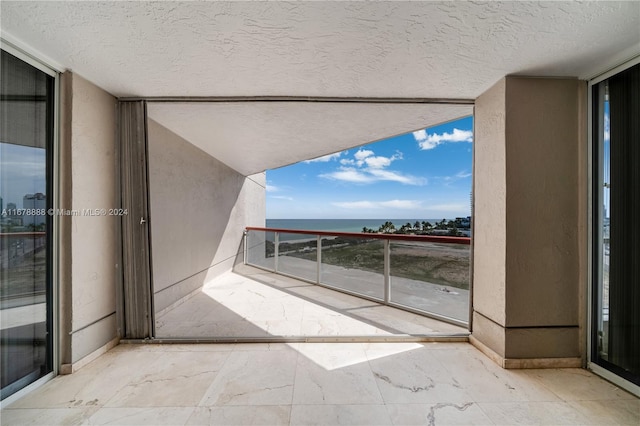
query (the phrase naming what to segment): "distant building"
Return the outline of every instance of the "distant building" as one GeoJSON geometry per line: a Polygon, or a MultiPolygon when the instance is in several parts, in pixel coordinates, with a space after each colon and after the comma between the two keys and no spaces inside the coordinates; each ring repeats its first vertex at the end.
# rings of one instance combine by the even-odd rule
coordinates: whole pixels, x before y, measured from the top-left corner
{"type": "Polygon", "coordinates": [[[34,194],[26,194],[23,198],[23,208],[27,213],[31,210],[37,210],[37,213],[43,213],[41,214],[24,214],[22,217],[22,222],[23,226],[33,225],[37,226],[46,223],[45,210],[46,212],[46,195],[42,193],[36,193],[34,194]]]}

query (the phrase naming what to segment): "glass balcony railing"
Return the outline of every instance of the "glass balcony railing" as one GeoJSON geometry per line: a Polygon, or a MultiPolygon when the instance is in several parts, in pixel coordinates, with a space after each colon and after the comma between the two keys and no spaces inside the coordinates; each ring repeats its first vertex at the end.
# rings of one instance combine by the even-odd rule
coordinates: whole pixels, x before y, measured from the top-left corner
{"type": "Polygon", "coordinates": [[[245,233],[245,264],[296,278],[385,304],[429,316],[460,325],[467,325],[469,317],[470,249],[470,238],[456,237],[331,232],[249,227],[245,233]]]}

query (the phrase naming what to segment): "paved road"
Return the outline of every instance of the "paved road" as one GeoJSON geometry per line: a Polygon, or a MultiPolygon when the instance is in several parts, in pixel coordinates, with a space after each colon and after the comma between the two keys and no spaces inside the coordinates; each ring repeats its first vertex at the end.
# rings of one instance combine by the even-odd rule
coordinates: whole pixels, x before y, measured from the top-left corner
{"type": "MultiPolygon", "coordinates": [[[[391,301],[400,304],[413,308],[461,320],[468,321],[469,291],[450,286],[391,276],[391,301]]],[[[337,266],[322,264],[321,282],[330,285],[343,289],[381,299],[384,293],[384,279],[382,274],[337,266]]],[[[278,271],[315,282],[317,275],[316,262],[288,256],[281,256],[278,260],[278,271]]],[[[254,264],[269,269],[273,269],[273,257],[254,264]]]]}

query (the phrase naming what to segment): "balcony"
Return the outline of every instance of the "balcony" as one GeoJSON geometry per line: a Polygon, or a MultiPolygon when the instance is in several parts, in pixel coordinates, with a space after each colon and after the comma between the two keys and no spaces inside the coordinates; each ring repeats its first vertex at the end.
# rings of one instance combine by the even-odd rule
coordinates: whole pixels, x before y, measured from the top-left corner
{"type": "Polygon", "coordinates": [[[211,342],[248,341],[391,341],[419,341],[442,339],[466,341],[469,292],[469,238],[455,238],[405,235],[337,233],[249,228],[245,235],[244,264],[237,264],[234,270],[204,284],[201,289],[156,314],[155,338],[165,341],[197,339],[211,342]],[[431,282],[425,282],[423,277],[429,277],[431,282]]]}
{"type": "Polygon", "coordinates": [[[246,250],[245,257],[247,264],[303,280],[390,306],[428,316],[464,327],[468,325],[469,312],[470,254],[470,238],[423,235],[329,232],[260,228],[247,228],[245,243],[246,250]]]}

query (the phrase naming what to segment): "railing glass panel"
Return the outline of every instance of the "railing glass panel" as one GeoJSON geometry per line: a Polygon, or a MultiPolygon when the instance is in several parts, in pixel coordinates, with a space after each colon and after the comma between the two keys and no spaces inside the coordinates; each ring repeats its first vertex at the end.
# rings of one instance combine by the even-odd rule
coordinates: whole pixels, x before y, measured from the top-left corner
{"type": "Polygon", "coordinates": [[[334,287],[376,299],[384,300],[384,241],[379,239],[361,238],[339,236],[337,237],[324,239],[322,243],[321,264],[321,283],[334,287]]]}
{"type": "Polygon", "coordinates": [[[275,271],[275,232],[251,231],[247,231],[246,238],[246,262],[249,264],[270,270],[275,271]]]}
{"type": "Polygon", "coordinates": [[[391,277],[390,302],[417,310],[452,318],[467,323],[469,314],[469,280],[470,270],[469,266],[470,252],[470,245],[426,242],[402,241],[390,241],[390,273],[391,277]]]}
{"type": "Polygon", "coordinates": [[[354,294],[396,307],[431,316],[459,325],[467,324],[469,316],[470,256],[470,238],[457,237],[354,233],[264,228],[247,228],[246,245],[246,263],[255,266],[354,294]]]}
{"type": "Polygon", "coordinates": [[[307,235],[284,233],[279,233],[279,242],[277,270],[280,273],[304,279],[309,281],[316,282],[317,276],[317,237],[314,235],[307,235]]]}

